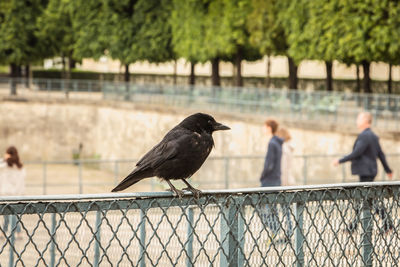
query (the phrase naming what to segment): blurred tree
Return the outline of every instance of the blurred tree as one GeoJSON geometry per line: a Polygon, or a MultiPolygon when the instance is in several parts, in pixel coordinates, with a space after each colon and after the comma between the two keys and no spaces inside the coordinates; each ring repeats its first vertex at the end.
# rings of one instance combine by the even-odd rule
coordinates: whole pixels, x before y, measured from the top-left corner
{"type": "Polygon", "coordinates": [[[374,9],[374,2],[379,0],[372,0],[368,1],[360,0],[356,0],[352,1],[348,0],[332,0],[336,2],[337,14],[342,20],[334,26],[339,28],[337,58],[343,62],[348,63],[361,64],[363,71],[363,81],[362,86],[365,93],[371,93],[370,70],[370,63],[374,61],[381,61],[384,56],[372,47],[376,45],[377,40],[371,35],[377,25],[376,12],[374,9]]]}
{"type": "MultiPolygon", "coordinates": [[[[246,25],[246,20],[251,7],[248,0],[237,0],[233,1],[223,0],[192,0],[188,1],[180,0],[174,0],[174,11],[172,12],[171,21],[173,32],[173,38],[174,48],[177,54],[191,62],[192,68],[194,70],[193,64],[199,62],[204,62],[210,60],[212,70],[211,79],[213,85],[220,85],[219,66],[219,60],[230,61],[235,65],[235,83],[238,87],[243,85],[241,70],[241,63],[243,59],[250,60],[255,60],[261,57],[257,49],[250,45],[248,39],[249,35],[246,25]]],[[[191,77],[195,76],[192,70],[191,71],[191,77]]],[[[193,81],[193,77],[189,80],[193,81]]]]}
{"type": "Polygon", "coordinates": [[[185,58],[191,65],[191,69],[189,81],[189,84],[194,85],[195,83],[195,64],[199,62],[203,63],[209,60],[208,53],[205,44],[205,25],[204,21],[207,14],[208,1],[190,0],[173,0],[173,7],[170,20],[172,31],[172,41],[174,50],[177,56],[185,58]]]}
{"type": "Polygon", "coordinates": [[[288,57],[288,68],[289,72],[288,83],[288,87],[292,89],[297,89],[298,78],[297,77],[297,66],[294,60],[288,53],[289,46],[288,37],[290,27],[288,26],[290,18],[290,14],[287,10],[288,5],[291,5],[291,1],[287,0],[277,1],[279,0],[251,0],[252,11],[249,13],[247,21],[247,26],[250,33],[250,42],[254,45],[259,48],[261,53],[269,56],[284,55],[288,57]]]}
{"type": "MultiPolygon", "coordinates": [[[[29,76],[29,65],[41,58],[41,54],[46,48],[42,46],[35,34],[37,27],[37,18],[42,12],[47,3],[45,0],[0,0],[0,62],[10,65],[10,77],[17,77],[21,76],[21,66],[26,65],[26,75],[29,76]]],[[[11,85],[11,94],[16,94],[16,85],[13,81],[11,85]]]]}
{"type": "Polygon", "coordinates": [[[170,18],[172,10],[172,0],[138,0],[135,6],[134,25],[136,29],[136,33],[133,37],[133,41],[132,49],[135,56],[134,59],[140,61],[146,60],[152,63],[160,63],[170,61],[176,59],[172,44],[172,33],[170,21],[170,18]]]}
{"type": "Polygon", "coordinates": [[[105,15],[107,19],[107,24],[105,34],[109,41],[107,45],[107,50],[113,58],[120,60],[125,66],[125,81],[129,81],[129,65],[137,61],[146,60],[153,63],[157,63],[175,60],[175,55],[173,51],[171,27],[169,21],[171,13],[172,2],[159,0],[105,0],[105,15]]]}
{"type": "Polygon", "coordinates": [[[104,0],[105,8],[104,7],[106,22],[106,26],[103,30],[105,35],[108,39],[107,44],[107,50],[112,58],[117,59],[125,66],[125,72],[124,79],[127,83],[130,79],[129,68],[130,64],[136,61],[136,57],[132,48],[134,41],[134,37],[137,31],[135,27],[133,18],[135,11],[134,5],[139,1],[135,0],[104,0]]]}
{"type": "Polygon", "coordinates": [[[249,39],[250,34],[247,28],[247,22],[251,9],[251,2],[248,0],[213,0],[210,4],[208,14],[206,21],[206,47],[211,56],[217,56],[221,57],[225,60],[231,61],[234,65],[235,69],[234,77],[235,77],[235,86],[243,86],[242,73],[242,67],[241,69],[242,60],[253,61],[261,58],[261,55],[258,49],[250,44],[249,39]]]}
{"type": "Polygon", "coordinates": [[[71,74],[71,70],[75,67],[75,63],[77,59],[74,55],[74,48],[76,40],[76,35],[73,26],[73,15],[75,12],[73,1],[67,0],[50,0],[42,15],[38,19],[38,28],[37,35],[46,48],[46,53],[43,55],[48,58],[56,57],[60,56],[62,60],[63,70],[63,77],[70,80],[71,74]]]}
{"type": "Polygon", "coordinates": [[[76,58],[91,58],[98,59],[105,54],[108,39],[107,32],[107,20],[104,1],[94,0],[75,0],[71,2],[71,9],[74,11],[72,15],[73,18],[72,23],[75,36],[75,42],[73,46],[73,56],[76,58]]]}
{"type": "Polygon", "coordinates": [[[211,61],[211,83],[216,86],[220,86],[219,63],[222,56],[221,48],[215,46],[215,39],[220,37],[212,35],[211,28],[218,26],[222,13],[222,9],[221,1],[211,0],[173,0],[173,11],[171,17],[171,22],[173,34],[173,39],[174,49],[178,56],[180,56],[191,62],[191,73],[190,84],[194,83],[194,65],[198,62],[203,63],[207,61],[211,61]]]}
{"type": "Polygon", "coordinates": [[[371,31],[371,37],[368,41],[372,51],[375,54],[379,54],[382,61],[389,63],[388,80],[388,93],[392,93],[392,65],[400,65],[400,44],[398,40],[400,39],[400,6],[398,1],[392,0],[382,0],[380,1],[373,1],[372,4],[374,12],[372,19],[375,25],[371,31]]]}
{"type": "Polygon", "coordinates": [[[333,90],[332,81],[332,63],[337,57],[338,44],[340,28],[336,26],[340,23],[341,19],[337,14],[337,1],[300,0],[291,2],[287,10],[287,14],[292,19],[288,19],[286,25],[290,28],[288,38],[290,44],[289,51],[289,55],[294,58],[297,63],[304,59],[321,60],[325,61],[326,73],[326,88],[329,92],[333,90]]]}

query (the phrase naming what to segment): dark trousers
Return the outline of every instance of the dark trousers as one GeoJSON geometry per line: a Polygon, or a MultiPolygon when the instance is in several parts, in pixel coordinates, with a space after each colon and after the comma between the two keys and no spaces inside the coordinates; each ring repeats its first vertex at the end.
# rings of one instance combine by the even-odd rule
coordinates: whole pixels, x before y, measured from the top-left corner
{"type": "MultiPolygon", "coordinates": [[[[383,225],[384,231],[389,230],[392,226],[392,220],[389,215],[386,211],[383,205],[380,207],[374,207],[374,212],[379,215],[383,222],[383,225]]],[[[356,218],[350,223],[349,228],[350,231],[354,231],[356,229],[359,222],[359,218],[362,206],[360,205],[359,204],[356,208],[356,218]]],[[[360,182],[372,182],[375,178],[375,176],[360,176],[360,182]]],[[[373,203],[369,203],[370,206],[373,207],[373,203]]]]}

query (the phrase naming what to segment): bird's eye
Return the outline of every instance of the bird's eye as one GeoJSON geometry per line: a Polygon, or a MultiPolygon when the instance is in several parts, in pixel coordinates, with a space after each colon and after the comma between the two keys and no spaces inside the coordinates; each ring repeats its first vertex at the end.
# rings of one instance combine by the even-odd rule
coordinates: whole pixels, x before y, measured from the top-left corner
{"type": "Polygon", "coordinates": [[[208,119],[208,124],[212,124],[210,119],[209,121],[208,119]]]}

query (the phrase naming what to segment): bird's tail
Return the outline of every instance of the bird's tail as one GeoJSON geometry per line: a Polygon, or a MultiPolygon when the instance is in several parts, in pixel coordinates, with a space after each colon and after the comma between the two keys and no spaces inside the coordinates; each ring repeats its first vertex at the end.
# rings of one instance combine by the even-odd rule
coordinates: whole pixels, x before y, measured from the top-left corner
{"type": "Polygon", "coordinates": [[[133,170],[128,176],[113,189],[112,188],[112,192],[117,192],[123,190],[132,185],[136,183],[145,178],[153,176],[152,171],[150,170],[143,170],[136,168],[138,169],[133,170]]]}

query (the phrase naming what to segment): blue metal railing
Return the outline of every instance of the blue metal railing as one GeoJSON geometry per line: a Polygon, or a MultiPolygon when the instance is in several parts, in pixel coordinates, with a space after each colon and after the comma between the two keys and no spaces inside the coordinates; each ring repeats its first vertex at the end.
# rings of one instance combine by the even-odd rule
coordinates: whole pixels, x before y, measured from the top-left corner
{"type": "Polygon", "coordinates": [[[5,197],[0,200],[0,217],[9,216],[14,217],[11,230],[0,225],[0,232],[4,238],[0,240],[0,263],[5,266],[61,266],[204,266],[396,266],[400,256],[398,249],[399,238],[400,182],[385,183],[362,183],[291,187],[257,188],[230,190],[204,191],[199,200],[186,193],[182,199],[174,198],[170,192],[148,193],[5,197]],[[354,219],[361,222],[353,232],[348,232],[349,226],[354,219]],[[275,231],[271,225],[271,207],[274,211],[275,231]],[[376,209],[384,211],[384,216],[374,216],[376,209]],[[292,228],[288,229],[288,221],[292,222],[292,228]],[[17,229],[17,223],[22,228],[20,233],[17,229]]]}
{"type": "Polygon", "coordinates": [[[19,79],[0,78],[0,88],[4,89],[2,94],[8,94],[11,82],[18,88],[17,94],[30,97],[85,98],[97,100],[103,99],[127,101],[150,104],[179,106],[191,108],[231,112],[261,114],[280,118],[291,121],[313,122],[320,124],[346,124],[353,125],[358,112],[365,110],[370,111],[374,117],[373,121],[375,126],[390,130],[400,130],[400,119],[398,114],[400,110],[400,96],[384,94],[367,94],[339,92],[289,90],[285,89],[244,88],[240,87],[216,87],[144,84],[138,84],[108,81],[86,80],[38,79],[31,79],[28,83],[32,90],[24,90],[27,80],[19,79]],[[102,93],[96,96],[95,92],[102,93]]]}

